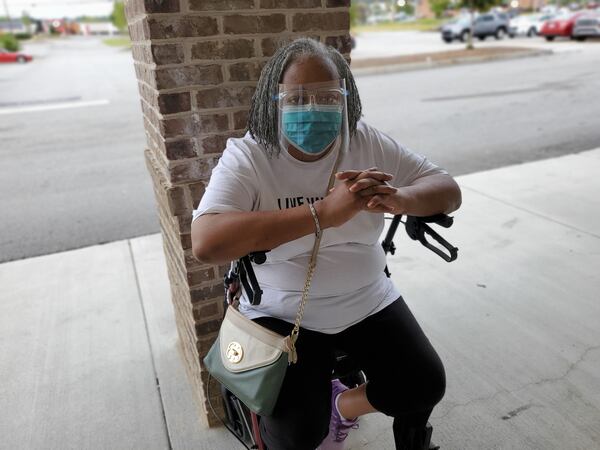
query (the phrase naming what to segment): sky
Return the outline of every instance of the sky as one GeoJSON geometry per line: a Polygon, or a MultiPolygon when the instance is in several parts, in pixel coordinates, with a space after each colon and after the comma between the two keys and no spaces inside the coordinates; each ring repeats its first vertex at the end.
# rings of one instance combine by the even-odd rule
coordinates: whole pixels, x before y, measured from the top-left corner
{"type": "Polygon", "coordinates": [[[30,16],[37,19],[48,18],[73,18],[85,15],[94,17],[101,16],[108,16],[112,12],[113,6],[113,0],[0,0],[0,16],[6,16],[5,4],[12,19],[22,16],[23,11],[27,11],[30,16]]]}

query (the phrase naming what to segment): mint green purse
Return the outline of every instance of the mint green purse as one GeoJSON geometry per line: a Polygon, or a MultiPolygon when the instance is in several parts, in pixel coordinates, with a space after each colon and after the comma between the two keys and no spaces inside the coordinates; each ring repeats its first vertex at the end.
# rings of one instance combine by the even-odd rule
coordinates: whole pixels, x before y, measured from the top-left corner
{"type": "Polygon", "coordinates": [[[285,337],[271,331],[246,318],[233,307],[228,307],[217,339],[204,360],[205,364],[211,375],[215,378],[237,397],[251,410],[260,415],[270,415],[275,405],[288,365],[292,361],[289,355],[293,354],[291,336],[285,337]]]}
{"type": "Polygon", "coordinates": [[[204,363],[210,374],[236,396],[252,411],[262,416],[267,416],[271,414],[275,405],[288,365],[297,361],[297,356],[295,346],[315,266],[316,255],[320,241],[320,232],[315,242],[304,289],[294,327],[290,334],[284,337],[243,316],[233,305],[228,306],[225,316],[221,325],[218,337],[204,359],[204,363]]]}
{"type": "MultiPolygon", "coordinates": [[[[294,326],[290,334],[284,337],[243,316],[233,305],[228,306],[217,338],[203,361],[210,374],[246,405],[252,411],[261,416],[268,416],[272,414],[283,382],[288,365],[297,362],[296,343],[303,314],[316,264],[316,259],[322,235],[314,209],[310,208],[318,227],[306,279],[294,326]]],[[[339,151],[331,174],[327,192],[333,187],[334,175],[340,159],[341,151],[339,151]]]]}

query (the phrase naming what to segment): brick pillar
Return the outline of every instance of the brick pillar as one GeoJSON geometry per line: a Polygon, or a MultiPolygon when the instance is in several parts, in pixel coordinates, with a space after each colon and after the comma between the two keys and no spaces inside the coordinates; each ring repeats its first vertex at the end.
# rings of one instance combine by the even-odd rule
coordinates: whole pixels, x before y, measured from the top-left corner
{"type": "MultiPolygon", "coordinates": [[[[144,158],[153,183],[158,210],[178,331],[185,365],[200,407],[203,420],[211,426],[221,423],[209,411],[205,395],[207,374],[201,362],[217,335],[223,313],[222,302],[223,295],[222,278],[227,268],[200,264],[192,256],[190,230],[192,210],[196,207],[228,138],[245,134],[249,104],[262,67],[279,45],[301,36],[311,36],[336,47],[349,58],[350,47],[349,28],[349,0],[126,0],[126,11],[147,141],[144,158]]],[[[213,406],[222,414],[218,385],[211,382],[210,392],[213,406]]]]}

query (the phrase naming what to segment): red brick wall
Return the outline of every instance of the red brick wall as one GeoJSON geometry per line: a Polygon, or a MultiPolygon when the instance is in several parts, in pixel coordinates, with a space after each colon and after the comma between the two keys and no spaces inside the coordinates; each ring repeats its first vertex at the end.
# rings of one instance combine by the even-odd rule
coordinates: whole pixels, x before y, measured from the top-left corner
{"type": "MultiPolygon", "coordinates": [[[[217,335],[222,315],[222,277],[226,268],[199,264],[192,256],[190,230],[192,211],[197,205],[228,137],[244,135],[249,104],[262,67],[279,45],[301,36],[311,36],[336,47],[349,57],[350,49],[349,26],[349,0],[126,0],[126,12],[147,140],[145,158],[154,187],[183,358],[204,418],[211,425],[220,424],[209,412],[205,397],[206,377],[201,361],[217,335]]],[[[218,385],[211,385],[212,405],[220,405],[218,385]]]]}

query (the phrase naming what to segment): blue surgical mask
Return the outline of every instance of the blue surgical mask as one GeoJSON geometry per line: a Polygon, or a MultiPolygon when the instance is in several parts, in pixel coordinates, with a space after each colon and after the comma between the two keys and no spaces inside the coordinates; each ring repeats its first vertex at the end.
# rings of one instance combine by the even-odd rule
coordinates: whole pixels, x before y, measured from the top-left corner
{"type": "Polygon", "coordinates": [[[342,122],[342,108],[338,106],[334,106],[314,105],[310,104],[299,106],[285,106],[282,110],[282,132],[287,139],[296,147],[300,150],[311,155],[315,155],[323,152],[335,139],[339,135],[342,122]]]}

